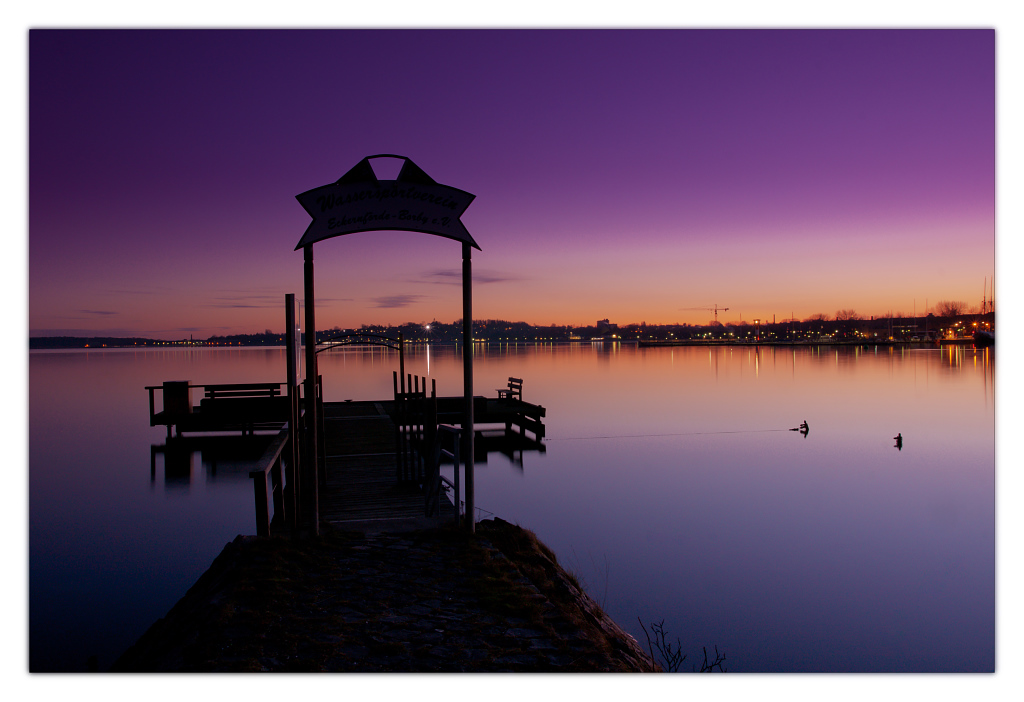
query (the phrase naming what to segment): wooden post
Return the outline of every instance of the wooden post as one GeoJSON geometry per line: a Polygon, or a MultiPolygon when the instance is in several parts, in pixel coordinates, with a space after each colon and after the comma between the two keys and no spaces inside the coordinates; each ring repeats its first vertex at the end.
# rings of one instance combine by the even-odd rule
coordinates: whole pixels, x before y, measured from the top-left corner
{"type": "Polygon", "coordinates": [[[312,244],[304,246],[305,339],[306,361],[305,377],[306,423],[306,465],[304,469],[303,486],[308,502],[307,518],[311,533],[315,536],[319,535],[318,494],[318,463],[317,372],[315,329],[314,280],[313,255],[312,244]]]}
{"type": "Polygon", "coordinates": [[[409,391],[414,398],[413,403],[412,422],[410,427],[411,441],[411,445],[415,451],[412,457],[413,472],[415,481],[421,480],[422,476],[422,458],[423,448],[421,440],[420,423],[422,415],[422,404],[418,398],[419,392],[419,376],[410,376],[411,379],[409,387],[409,391]]]}
{"type": "MultiPolygon", "coordinates": [[[[432,449],[435,443],[438,439],[438,419],[436,389],[436,380],[431,378],[431,389],[428,407],[428,415],[429,421],[428,426],[427,445],[432,449]]],[[[424,382],[426,385],[426,378],[424,382]]]]}
{"type": "Polygon", "coordinates": [[[404,383],[405,372],[404,353],[404,336],[402,331],[398,331],[399,352],[400,356],[399,360],[400,364],[399,376],[402,378],[404,383]]]}
{"type": "Polygon", "coordinates": [[[289,407],[289,433],[290,455],[286,477],[289,496],[287,508],[288,526],[294,529],[297,525],[297,504],[299,500],[298,483],[298,458],[299,454],[298,443],[298,339],[296,333],[296,316],[295,293],[285,294],[286,318],[287,392],[289,407]]]}
{"type": "Polygon", "coordinates": [[[459,449],[460,439],[456,434],[453,443],[454,492],[455,525],[457,529],[460,526],[461,512],[460,480],[459,476],[460,464],[460,453],[459,449]]]}
{"type": "Polygon", "coordinates": [[[475,532],[474,462],[475,455],[474,451],[473,382],[472,298],[471,265],[471,245],[463,242],[462,247],[463,264],[462,268],[463,278],[463,323],[464,391],[465,413],[463,428],[465,433],[464,442],[465,449],[464,458],[465,468],[466,522],[467,530],[471,533],[475,532]]]}
{"type": "MultiPolygon", "coordinates": [[[[287,510],[284,504],[284,485],[282,479],[282,461],[280,455],[275,460],[270,472],[271,478],[271,487],[272,491],[271,496],[273,501],[275,516],[279,519],[279,523],[282,527],[287,521],[287,510]]],[[[270,523],[268,519],[268,532],[270,523]]]]}
{"type": "Polygon", "coordinates": [[[256,518],[257,536],[268,536],[270,521],[267,488],[267,475],[262,471],[258,471],[256,475],[252,476],[254,483],[255,509],[256,518]]]}
{"type": "Polygon", "coordinates": [[[324,430],[323,387],[322,375],[317,374],[317,414],[318,426],[317,430],[318,452],[317,472],[318,486],[322,487],[326,490],[326,451],[325,438],[326,434],[324,430]]]}
{"type": "Polygon", "coordinates": [[[402,452],[399,417],[400,415],[400,404],[398,380],[398,375],[397,371],[393,371],[393,395],[394,399],[393,422],[395,429],[396,465],[396,471],[399,482],[404,481],[404,467],[402,463],[402,452]]]}

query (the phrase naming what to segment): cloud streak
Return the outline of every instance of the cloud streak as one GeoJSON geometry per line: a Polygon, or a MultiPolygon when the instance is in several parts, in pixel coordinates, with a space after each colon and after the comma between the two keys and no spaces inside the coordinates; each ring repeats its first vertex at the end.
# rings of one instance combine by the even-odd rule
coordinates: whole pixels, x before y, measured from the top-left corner
{"type": "MultiPolygon", "coordinates": [[[[240,294],[238,295],[226,295],[213,298],[213,301],[202,305],[204,307],[218,309],[280,309],[284,307],[284,295],[254,294],[240,294]]],[[[340,303],[348,303],[353,302],[355,298],[339,298],[317,297],[315,302],[319,306],[340,303]]],[[[300,297],[298,301],[301,307],[302,301],[300,297]]]]}
{"type": "Polygon", "coordinates": [[[206,307],[236,309],[241,308],[267,309],[283,306],[283,297],[263,293],[253,294],[242,293],[244,294],[233,294],[214,297],[212,302],[205,305],[206,307]]]}
{"type": "MultiPolygon", "coordinates": [[[[492,270],[478,269],[473,271],[473,284],[486,284],[524,281],[525,277],[492,270]]],[[[442,270],[437,270],[426,275],[424,281],[434,284],[461,285],[462,279],[462,271],[442,270]]]]}
{"type": "Polygon", "coordinates": [[[374,307],[390,309],[407,307],[416,304],[422,300],[426,296],[413,294],[398,295],[379,297],[373,299],[374,307]]]}
{"type": "Polygon", "coordinates": [[[173,293],[177,292],[174,288],[162,286],[155,289],[127,289],[123,288],[107,289],[103,291],[104,293],[122,296],[152,295],[166,293],[173,293]]]}

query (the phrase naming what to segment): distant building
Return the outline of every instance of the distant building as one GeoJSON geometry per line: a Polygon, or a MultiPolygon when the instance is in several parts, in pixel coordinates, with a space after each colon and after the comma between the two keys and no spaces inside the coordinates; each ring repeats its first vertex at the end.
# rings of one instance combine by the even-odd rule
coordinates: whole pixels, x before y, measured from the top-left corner
{"type": "Polygon", "coordinates": [[[602,320],[598,320],[595,325],[596,334],[596,338],[608,340],[615,340],[620,338],[619,333],[618,325],[612,323],[607,319],[602,320]]]}

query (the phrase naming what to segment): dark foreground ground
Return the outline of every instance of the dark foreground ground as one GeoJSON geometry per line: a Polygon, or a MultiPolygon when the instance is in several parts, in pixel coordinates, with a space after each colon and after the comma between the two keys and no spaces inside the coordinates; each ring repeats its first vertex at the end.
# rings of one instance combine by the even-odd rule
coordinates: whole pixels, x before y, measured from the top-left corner
{"type": "Polygon", "coordinates": [[[657,669],[635,640],[608,618],[557,563],[554,555],[530,532],[498,519],[481,522],[475,537],[448,528],[396,533],[327,532],[315,539],[296,541],[280,538],[239,537],[226,546],[211,567],[165,617],[155,623],[111,668],[126,672],[169,671],[248,672],[260,671],[443,672],[637,672],[657,669]]]}

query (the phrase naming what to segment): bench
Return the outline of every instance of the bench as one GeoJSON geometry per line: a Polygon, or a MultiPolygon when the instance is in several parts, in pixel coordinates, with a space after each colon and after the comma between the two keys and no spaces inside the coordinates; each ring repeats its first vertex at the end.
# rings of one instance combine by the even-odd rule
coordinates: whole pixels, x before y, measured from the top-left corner
{"type": "Polygon", "coordinates": [[[244,431],[251,431],[254,424],[287,420],[289,413],[288,397],[281,395],[281,384],[243,384],[205,385],[204,398],[200,400],[198,415],[213,422],[228,425],[241,425],[244,431]]]}
{"type": "Polygon", "coordinates": [[[281,383],[251,383],[249,384],[230,384],[208,385],[200,386],[205,389],[205,398],[212,400],[219,398],[236,397],[278,397],[281,393],[281,383]]]}
{"type": "Polygon", "coordinates": [[[149,393],[150,426],[165,425],[170,439],[172,427],[176,427],[177,433],[239,430],[250,434],[255,428],[275,428],[288,421],[291,414],[289,397],[282,394],[282,383],[268,383],[193,385],[188,381],[168,381],[159,386],[145,386],[149,393]],[[197,407],[192,407],[192,389],[204,389],[204,396],[197,407]],[[164,410],[156,413],[154,394],[156,390],[162,390],[164,410]]]}
{"type": "Polygon", "coordinates": [[[522,378],[508,377],[508,384],[506,389],[497,389],[498,399],[509,400],[515,400],[522,401],[522,386],[523,382],[522,378]]]}

